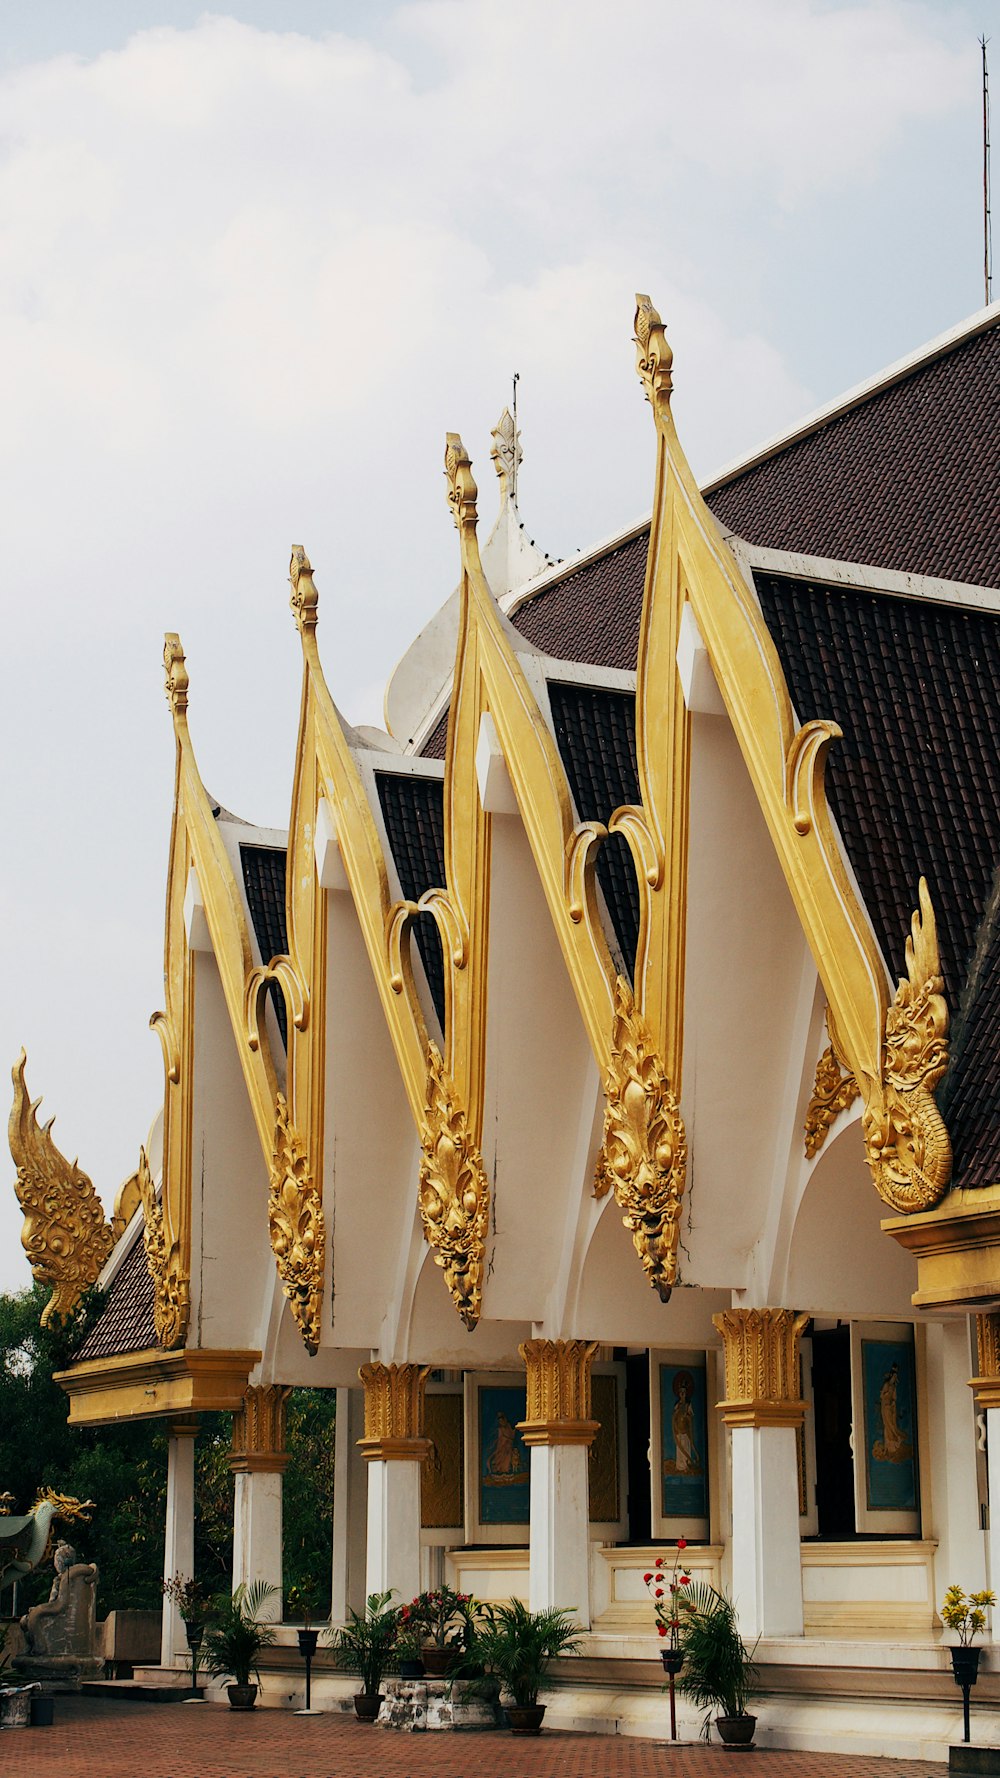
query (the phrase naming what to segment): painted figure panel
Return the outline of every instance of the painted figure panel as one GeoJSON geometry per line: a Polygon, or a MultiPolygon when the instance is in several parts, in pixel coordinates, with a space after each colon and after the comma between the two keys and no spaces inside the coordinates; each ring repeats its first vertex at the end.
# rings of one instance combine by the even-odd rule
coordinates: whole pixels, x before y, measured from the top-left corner
{"type": "Polygon", "coordinates": [[[918,1492],[914,1347],[909,1340],[861,1340],[867,1507],[873,1511],[916,1511],[919,1498],[918,1492]]]}
{"type": "Polygon", "coordinates": [[[661,1444],[661,1497],[663,1518],[708,1518],[707,1398],[705,1362],[693,1357],[683,1364],[661,1363],[659,1368],[661,1444]]]}
{"type": "Polygon", "coordinates": [[[530,1520],[530,1452],[516,1426],[526,1417],[526,1390],[523,1386],[487,1386],[479,1388],[479,1470],[480,1520],[482,1524],[528,1524],[530,1520]]]}

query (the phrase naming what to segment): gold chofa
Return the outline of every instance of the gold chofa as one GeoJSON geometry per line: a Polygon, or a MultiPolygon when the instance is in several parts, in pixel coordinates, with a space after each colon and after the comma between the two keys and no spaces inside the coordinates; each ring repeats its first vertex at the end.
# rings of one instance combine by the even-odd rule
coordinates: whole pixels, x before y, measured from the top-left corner
{"type": "Polygon", "coordinates": [[[21,1238],[35,1281],[51,1287],[52,1293],[40,1319],[44,1327],[55,1317],[66,1322],[86,1289],[93,1285],[113,1247],[113,1235],[92,1182],[75,1161],[70,1164],[56,1146],[50,1132],[54,1118],[41,1127],[35,1115],[42,1099],[31,1102],[25,1083],[26,1054],[23,1048],[12,1072],[14,1092],[9,1122],[9,1147],[17,1172],[14,1188],[25,1216],[21,1238]]]}
{"type": "Polygon", "coordinates": [[[478,1147],[470,1136],[466,1114],[436,1044],[428,1044],[426,1103],[421,1139],[422,1153],[419,1184],[419,1206],[425,1237],[434,1252],[435,1263],[443,1269],[447,1286],[464,1324],[470,1331],[477,1325],[482,1309],[482,1289],[490,1200],[489,1186],[478,1147]]]}
{"type": "Polygon", "coordinates": [[[867,1157],[879,1195],[897,1212],[928,1211],[942,1199],[951,1180],[952,1156],[948,1133],[932,1094],[948,1067],[948,1008],[944,996],[934,912],[926,880],[919,879],[919,910],[914,913],[905,951],[907,977],[901,978],[886,1017],[881,1095],[866,1107],[863,1120],[867,1157]]]}
{"type": "Polygon", "coordinates": [[[807,1109],[804,1132],[806,1157],[812,1160],[822,1147],[829,1130],[838,1114],[852,1105],[860,1095],[854,1076],[843,1072],[832,1046],[828,1045],[817,1063],[813,1092],[807,1109]]]}
{"type": "Polygon", "coordinates": [[[686,1174],[687,1142],[679,1105],[656,1052],[650,1029],[636,1006],[630,984],[620,975],[616,982],[610,1063],[607,1076],[603,1139],[596,1170],[594,1192],[598,1198],[613,1190],[648,1280],[666,1303],[676,1280],[679,1225],[686,1174]]]}
{"type": "Polygon", "coordinates": [[[167,1350],[182,1346],[187,1331],[189,1310],[189,1279],[184,1269],[178,1244],[168,1242],[161,1205],[152,1178],[145,1149],[141,1149],[136,1179],[144,1217],[143,1238],[148,1269],[154,1285],[154,1325],[158,1343],[167,1350]]]}
{"type": "Polygon", "coordinates": [[[285,1094],[277,1093],[274,1155],[272,1164],[268,1207],[270,1240],[283,1286],[308,1353],[315,1355],[320,1341],[325,1243],[325,1224],[320,1194],[313,1181],[306,1152],[290,1120],[285,1094]]]}

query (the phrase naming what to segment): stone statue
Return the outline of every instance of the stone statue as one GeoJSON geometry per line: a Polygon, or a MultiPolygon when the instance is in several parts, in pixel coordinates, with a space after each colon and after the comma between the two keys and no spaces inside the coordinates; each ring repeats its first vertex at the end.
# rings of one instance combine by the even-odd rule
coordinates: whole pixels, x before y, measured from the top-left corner
{"type": "Polygon", "coordinates": [[[56,1520],[88,1522],[95,1503],[59,1495],[51,1490],[43,1490],[38,1495],[29,1514],[17,1516],[8,1511],[14,1497],[6,1493],[0,1499],[6,1509],[0,1515],[0,1592],[39,1566],[50,1552],[53,1526],[56,1520]]]}
{"type": "Polygon", "coordinates": [[[51,1688],[78,1690],[82,1680],[98,1677],[104,1668],[103,1656],[96,1652],[96,1586],[98,1575],[97,1565],[79,1562],[77,1551],[64,1540],[58,1541],[54,1556],[55,1575],[48,1602],[31,1607],[21,1620],[28,1651],[17,1657],[17,1671],[29,1679],[43,1681],[51,1688]]]}

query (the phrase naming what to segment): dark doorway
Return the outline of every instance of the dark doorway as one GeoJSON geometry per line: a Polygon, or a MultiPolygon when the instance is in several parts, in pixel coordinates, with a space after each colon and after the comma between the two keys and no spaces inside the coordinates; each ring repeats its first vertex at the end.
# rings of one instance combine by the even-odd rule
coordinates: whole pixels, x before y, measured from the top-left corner
{"type": "Polygon", "coordinates": [[[849,1326],[816,1332],[812,1334],[816,1470],[816,1495],[818,1534],[821,1539],[838,1540],[855,1536],[854,1465],[851,1448],[852,1404],[849,1326]]]}
{"type": "Polygon", "coordinates": [[[650,1438],[649,1365],[648,1353],[626,1357],[627,1488],[628,1492],[628,1542],[644,1546],[652,1541],[651,1518],[651,1494],[649,1448],[650,1438]]]}

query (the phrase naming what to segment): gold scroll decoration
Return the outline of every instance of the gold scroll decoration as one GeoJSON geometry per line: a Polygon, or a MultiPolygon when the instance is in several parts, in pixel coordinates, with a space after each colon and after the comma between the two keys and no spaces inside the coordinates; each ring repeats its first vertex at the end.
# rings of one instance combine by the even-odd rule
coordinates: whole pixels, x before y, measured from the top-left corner
{"type": "Polygon", "coordinates": [[[190,1298],[189,1279],[183,1264],[180,1242],[168,1238],[161,1204],[154,1186],[146,1154],[143,1147],[136,1177],[144,1218],[143,1238],[147,1263],[154,1286],[154,1325],[158,1342],[167,1350],[182,1345],[187,1330],[190,1298]]]}
{"type": "Polygon", "coordinates": [[[977,1375],[969,1381],[977,1409],[983,1411],[1000,1407],[1000,1312],[990,1311],[976,1315],[977,1361],[977,1375]]]}
{"type": "Polygon", "coordinates": [[[470,1332],[477,1325],[481,1312],[485,1246],[489,1215],[489,1190],[479,1149],[469,1133],[467,1118],[436,1044],[428,1045],[427,1101],[421,1136],[419,1206],[424,1233],[462,1319],[470,1332]]]}
{"type": "Polygon", "coordinates": [[[723,1339],[725,1353],[726,1397],[718,1405],[725,1422],[731,1426],[798,1426],[802,1421],[805,1405],[801,1393],[799,1342],[810,1316],[787,1309],[769,1307],[748,1309],[736,1308],[713,1315],[713,1323],[723,1339]]]}
{"type": "Polygon", "coordinates": [[[374,1361],[360,1367],[359,1377],[364,1387],[365,1434],[358,1444],[366,1460],[415,1460],[423,1463],[428,1455],[429,1443],[424,1434],[424,1396],[428,1369],[413,1363],[386,1364],[374,1361]]]}
{"type": "Polygon", "coordinates": [[[942,1199],[951,1180],[952,1156],[948,1133],[933,1095],[948,1066],[948,1008],[944,996],[935,916],[926,880],[919,879],[919,910],[914,913],[905,949],[906,977],[901,978],[886,1017],[881,1097],[867,1104],[863,1118],[867,1157],[879,1195],[898,1212],[928,1211],[942,1199]]]}
{"type": "Polygon", "coordinates": [[[518,1426],[527,1445],[591,1444],[598,1428],[591,1411],[591,1366],[598,1343],[579,1340],[532,1339],[520,1345],[519,1351],[526,1368],[526,1419],[518,1426]]]}
{"type": "Polygon", "coordinates": [[[277,1093],[274,1148],[268,1204],[270,1240],[280,1278],[308,1353],[315,1355],[319,1345],[325,1247],[325,1225],[321,1197],[311,1173],[306,1152],[292,1124],[285,1095],[277,1093]]]}
{"type": "Polygon", "coordinates": [[[35,1281],[50,1287],[52,1294],[41,1315],[41,1324],[46,1327],[54,1317],[66,1322],[85,1291],[95,1283],[113,1247],[114,1238],[94,1186],[75,1160],[71,1164],[57,1148],[51,1134],[53,1119],[40,1126],[35,1115],[42,1099],[31,1102],[25,1083],[26,1054],[23,1048],[12,1072],[14,1092],[9,1122],[9,1147],[17,1172],[14,1188],[24,1215],[21,1238],[35,1281]]]}
{"type": "Polygon", "coordinates": [[[831,1126],[840,1112],[850,1107],[860,1095],[854,1076],[843,1071],[831,1044],[824,1050],[817,1064],[813,1092],[807,1109],[804,1132],[806,1158],[813,1159],[822,1147],[831,1126]]]}
{"type": "Polygon", "coordinates": [[[234,1414],[231,1441],[230,1467],[233,1472],[267,1472],[282,1473],[287,1466],[286,1433],[287,1403],[291,1393],[291,1387],[274,1384],[247,1387],[244,1395],[242,1408],[234,1414]]]}
{"type": "Polygon", "coordinates": [[[677,1099],[661,1065],[649,1027],[635,1005],[630,984],[620,975],[616,982],[610,1063],[607,1074],[603,1139],[596,1170],[594,1192],[598,1198],[613,1190],[647,1279],[666,1303],[676,1279],[678,1237],[687,1162],[687,1139],[677,1099]]]}

